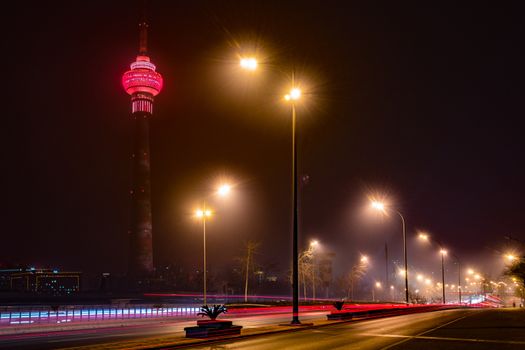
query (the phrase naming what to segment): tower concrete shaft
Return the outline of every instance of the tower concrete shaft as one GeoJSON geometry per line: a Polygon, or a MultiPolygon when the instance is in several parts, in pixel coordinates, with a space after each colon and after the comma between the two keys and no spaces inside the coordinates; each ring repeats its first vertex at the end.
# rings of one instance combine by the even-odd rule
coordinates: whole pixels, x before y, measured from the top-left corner
{"type": "Polygon", "coordinates": [[[133,164],[132,171],[132,187],[130,191],[131,199],[130,248],[128,269],[129,275],[136,278],[142,278],[151,276],[154,270],[153,265],[151,192],[150,169],[149,126],[149,119],[152,115],[154,97],[161,91],[163,83],[162,76],[157,72],[155,66],[147,55],[147,24],[143,22],[139,24],[140,32],[139,54],[135,62],[131,63],[130,70],[123,74],[122,83],[125,90],[131,97],[131,109],[134,126],[134,137],[132,159],[133,164]]]}

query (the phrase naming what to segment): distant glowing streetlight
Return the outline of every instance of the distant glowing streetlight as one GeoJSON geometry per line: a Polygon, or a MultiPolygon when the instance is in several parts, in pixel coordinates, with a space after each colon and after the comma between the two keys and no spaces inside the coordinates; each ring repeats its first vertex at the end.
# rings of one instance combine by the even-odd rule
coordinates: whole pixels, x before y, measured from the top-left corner
{"type": "MultiPolygon", "coordinates": [[[[406,227],[405,220],[402,214],[396,210],[392,210],[398,214],[401,219],[402,223],[403,242],[404,258],[404,264],[405,286],[405,300],[407,305],[409,304],[409,300],[408,277],[408,269],[407,254],[406,231],[406,227]]],[[[384,203],[374,200],[370,204],[373,209],[385,213],[387,208],[384,203]]]]}
{"type": "MultiPolygon", "coordinates": [[[[419,233],[418,238],[424,241],[428,242],[432,241],[437,244],[440,248],[439,252],[441,256],[441,265],[442,283],[439,284],[442,286],[442,301],[444,305],[446,302],[445,277],[444,258],[448,253],[446,249],[444,249],[440,242],[432,239],[430,235],[426,233],[419,233]]],[[[454,254],[451,254],[456,260],[458,264],[458,294],[459,302],[461,305],[461,264],[458,257],[454,254]]]]}
{"type": "Polygon", "coordinates": [[[381,282],[377,281],[376,281],[373,288],[372,289],[372,301],[375,301],[376,297],[375,299],[375,289],[378,288],[376,289],[381,289],[382,285],[381,282]]]}
{"type": "Polygon", "coordinates": [[[247,70],[251,71],[255,71],[257,69],[258,65],[257,59],[253,57],[248,57],[250,58],[241,58],[240,60],[240,64],[241,68],[247,70]]]}
{"type": "Polygon", "coordinates": [[[506,254],[505,257],[509,262],[513,262],[518,259],[517,258],[515,255],[511,254],[506,254]]]}
{"type": "Polygon", "coordinates": [[[473,275],[474,274],[474,270],[469,268],[467,271],[468,276],[469,275],[473,275]]]}
{"type": "Polygon", "coordinates": [[[428,234],[424,233],[419,233],[418,236],[421,240],[428,241],[429,239],[429,238],[428,234]]]}
{"type": "Polygon", "coordinates": [[[369,262],[369,258],[365,255],[362,255],[360,259],[360,262],[364,264],[367,264],[369,262]]]}
{"type": "Polygon", "coordinates": [[[225,197],[230,194],[231,190],[231,185],[227,184],[223,184],[220,186],[219,187],[217,191],[217,194],[222,197],[225,197]]]}

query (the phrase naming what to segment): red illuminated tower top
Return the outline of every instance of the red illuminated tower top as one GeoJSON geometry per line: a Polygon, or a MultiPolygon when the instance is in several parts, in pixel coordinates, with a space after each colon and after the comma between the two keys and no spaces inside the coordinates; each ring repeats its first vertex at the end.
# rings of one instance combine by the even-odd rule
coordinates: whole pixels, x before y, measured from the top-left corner
{"type": "Polygon", "coordinates": [[[163,78],[156,70],[156,66],[152,63],[147,55],[147,30],[148,26],[146,22],[139,23],[140,31],[140,37],[139,54],[134,62],[130,66],[130,70],[124,73],[122,77],[122,84],[126,92],[132,96],[132,113],[138,112],[153,113],[153,97],[160,93],[163,86],[163,78]]]}

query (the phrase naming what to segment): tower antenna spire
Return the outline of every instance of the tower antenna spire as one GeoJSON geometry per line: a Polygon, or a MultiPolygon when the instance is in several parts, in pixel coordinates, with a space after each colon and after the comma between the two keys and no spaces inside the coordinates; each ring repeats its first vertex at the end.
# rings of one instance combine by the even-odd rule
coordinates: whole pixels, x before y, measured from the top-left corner
{"type": "Polygon", "coordinates": [[[139,32],[140,30],[139,39],[139,54],[142,55],[147,55],[147,29],[148,27],[146,11],[147,11],[147,2],[148,1],[144,0],[142,2],[142,11],[141,18],[139,24],[139,32]]]}

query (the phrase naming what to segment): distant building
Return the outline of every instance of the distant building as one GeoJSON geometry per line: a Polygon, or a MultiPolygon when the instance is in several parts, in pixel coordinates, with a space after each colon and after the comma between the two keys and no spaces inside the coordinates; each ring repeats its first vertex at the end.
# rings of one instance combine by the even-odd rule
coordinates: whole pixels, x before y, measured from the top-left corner
{"type": "Polygon", "coordinates": [[[11,275],[15,273],[19,273],[24,271],[24,269],[20,268],[2,268],[4,269],[0,269],[0,291],[4,292],[12,290],[11,289],[11,275]]]}
{"type": "Polygon", "coordinates": [[[55,269],[37,269],[33,267],[25,269],[12,269],[8,271],[4,270],[0,271],[1,276],[0,279],[3,283],[9,280],[9,285],[8,290],[15,292],[24,292],[53,295],[66,295],[79,292],[81,287],[81,272],[69,272],[59,271],[55,269]]]}

